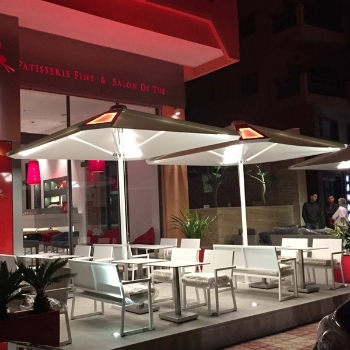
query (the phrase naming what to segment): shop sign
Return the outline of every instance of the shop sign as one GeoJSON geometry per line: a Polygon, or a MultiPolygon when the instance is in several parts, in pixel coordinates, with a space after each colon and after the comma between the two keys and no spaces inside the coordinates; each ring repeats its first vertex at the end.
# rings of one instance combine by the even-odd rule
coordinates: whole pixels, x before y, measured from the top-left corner
{"type": "Polygon", "coordinates": [[[185,97],[183,67],[178,65],[134,54],[90,44],[46,33],[20,28],[20,55],[19,66],[21,86],[61,93],[113,100],[154,105],[167,105],[181,107],[185,107],[185,97]]]}

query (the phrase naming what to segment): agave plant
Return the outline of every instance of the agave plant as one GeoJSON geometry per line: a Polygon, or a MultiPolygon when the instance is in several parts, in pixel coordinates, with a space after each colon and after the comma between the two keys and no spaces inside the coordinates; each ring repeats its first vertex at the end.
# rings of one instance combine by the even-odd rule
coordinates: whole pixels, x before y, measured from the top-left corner
{"type": "Polygon", "coordinates": [[[7,304],[13,300],[22,298],[20,291],[20,285],[23,280],[22,270],[18,269],[14,271],[9,271],[7,265],[6,261],[0,262],[0,320],[2,321],[7,319],[7,304]]]}
{"type": "Polygon", "coordinates": [[[52,261],[47,260],[39,264],[37,261],[35,269],[26,266],[21,262],[18,264],[19,268],[23,270],[24,281],[31,285],[35,289],[36,293],[33,309],[34,313],[39,313],[46,312],[50,310],[50,303],[46,295],[46,291],[49,286],[56,283],[60,282],[66,278],[70,278],[75,276],[74,274],[68,273],[57,275],[56,273],[62,268],[66,265],[66,260],[58,259],[52,261]]]}
{"type": "Polygon", "coordinates": [[[218,215],[212,217],[208,216],[203,218],[197,210],[192,213],[187,209],[183,207],[183,211],[180,211],[181,215],[180,217],[173,215],[171,216],[171,220],[168,225],[168,230],[180,230],[184,234],[186,238],[197,238],[202,239],[208,233],[209,225],[214,221],[215,221],[218,215]]]}

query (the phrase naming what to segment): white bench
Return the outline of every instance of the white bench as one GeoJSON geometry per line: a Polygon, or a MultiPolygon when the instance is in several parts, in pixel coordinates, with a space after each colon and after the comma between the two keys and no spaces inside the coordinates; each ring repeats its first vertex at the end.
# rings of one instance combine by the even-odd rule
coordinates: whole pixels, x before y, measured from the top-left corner
{"type": "Polygon", "coordinates": [[[131,281],[120,281],[117,269],[115,265],[103,263],[87,261],[70,260],[69,265],[72,271],[76,275],[73,279],[73,295],[71,315],[71,320],[96,315],[104,314],[104,303],[112,304],[121,307],[121,315],[120,336],[133,334],[155,329],[153,322],[152,295],[151,292],[151,282],[150,278],[131,281]],[[143,300],[148,298],[148,327],[144,327],[125,331],[124,326],[126,307],[137,300],[143,300]],[[81,297],[94,300],[94,312],[76,316],[74,312],[76,297],[81,297]],[[96,301],[101,302],[101,311],[97,311],[96,301]]]}
{"type": "MultiPolygon", "coordinates": [[[[276,248],[272,246],[231,246],[234,252],[234,264],[236,267],[233,271],[234,276],[246,276],[266,278],[274,279],[278,279],[279,291],[279,301],[290,299],[298,296],[296,273],[296,258],[291,258],[279,260],[277,256],[276,248]],[[292,275],[294,290],[294,295],[282,297],[281,283],[282,278],[292,275]],[[236,257],[240,260],[236,262],[236,257]]],[[[230,250],[230,245],[213,245],[214,250],[221,249],[230,250]]]]}

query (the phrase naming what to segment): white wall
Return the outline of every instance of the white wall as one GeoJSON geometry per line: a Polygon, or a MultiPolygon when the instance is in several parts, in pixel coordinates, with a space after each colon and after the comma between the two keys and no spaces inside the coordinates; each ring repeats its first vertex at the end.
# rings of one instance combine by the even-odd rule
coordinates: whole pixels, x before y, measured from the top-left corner
{"type": "Polygon", "coordinates": [[[149,228],[153,227],[155,230],[155,240],[158,244],[160,240],[160,227],[159,204],[158,173],[158,167],[154,165],[149,165],[144,161],[129,161],[127,164],[128,180],[129,216],[130,230],[129,228],[131,242],[136,238],[146,232],[149,228]]]}

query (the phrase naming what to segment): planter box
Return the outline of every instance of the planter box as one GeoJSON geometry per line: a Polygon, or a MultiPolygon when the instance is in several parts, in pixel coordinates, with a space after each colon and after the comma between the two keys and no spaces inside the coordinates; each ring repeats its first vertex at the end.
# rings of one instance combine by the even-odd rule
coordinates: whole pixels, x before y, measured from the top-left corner
{"type": "MultiPolygon", "coordinates": [[[[345,283],[349,284],[350,282],[350,255],[344,255],[342,259],[342,264],[344,276],[344,279],[345,283]]],[[[336,282],[341,283],[341,274],[339,269],[334,269],[334,277],[336,282]]]]}
{"type": "MultiPolygon", "coordinates": [[[[203,247],[209,246],[216,243],[223,244],[233,244],[233,235],[238,235],[238,229],[242,228],[241,217],[241,207],[224,207],[222,208],[201,208],[197,211],[203,216],[210,216],[219,215],[218,219],[212,223],[211,230],[212,233],[204,237],[201,243],[203,247]]],[[[257,206],[247,207],[247,223],[248,227],[255,228],[258,233],[264,231],[272,231],[273,227],[278,226],[286,226],[295,224],[294,208],[293,205],[282,205],[280,206],[257,206]]]]}
{"type": "Polygon", "coordinates": [[[60,340],[60,312],[55,310],[51,310],[48,312],[39,314],[35,314],[31,311],[25,311],[9,314],[9,319],[5,321],[0,321],[0,342],[13,340],[14,341],[20,341],[29,342],[35,345],[48,345],[58,347],[60,340]]]}

